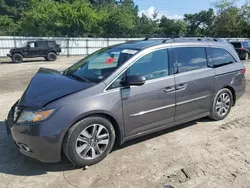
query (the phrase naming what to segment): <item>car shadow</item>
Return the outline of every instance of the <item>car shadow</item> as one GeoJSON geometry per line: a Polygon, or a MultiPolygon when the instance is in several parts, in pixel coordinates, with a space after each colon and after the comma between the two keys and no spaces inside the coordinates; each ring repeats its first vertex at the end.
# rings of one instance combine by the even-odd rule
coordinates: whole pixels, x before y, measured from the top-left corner
{"type": "Polygon", "coordinates": [[[214,121],[207,117],[205,117],[197,120],[182,124],[172,127],[164,129],[164,130],[153,133],[137,138],[130,140],[121,145],[115,145],[112,151],[113,152],[117,150],[119,150],[130,146],[135,145],[141,142],[143,142],[147,140],[153,139],[160,136],[173,132],[189,127],[195,125],[199,122],[209,122],[214,121]]]}
{"type": "MultiPolygon", "coordinates": [[[[34,176],[38,175],[47,174],[47,172],[57,172],[68,171],[73,170],[77,168],[71,164],[67,158],[63,154],[61,162],[57,163],[43,163],[34,159],[26,157],[20,154],[11,136],[7,136],[5,125],[5,121],[0,121],[0,173],[8,174],[18,176],[34,176]]],[[[207,118],[203,118],[196,121],[194,121],[177,126],[161,131],[144,136],[127,142],[120,146],[115,146],[112,152],[121,150],[129,146],[132,146],[144,141],[152,139],[168,133],[172,132],[189,127],[194,125],[198,122],[206,122],[211,120],[207,118]]]]}
{"type": "Polygon", "coordinates": [[[12,61],[0,61],[0,64],[14,64],[12,65],[16,64],[16,65],[24,63],[31,63],[35,62],[33,63],[38,62],[49,62],[47,61],[42,59],[38,60],[39,59],[34,60],[30,59],[32,60],[25,60],[21,63],[15,63],[12,61]]]}

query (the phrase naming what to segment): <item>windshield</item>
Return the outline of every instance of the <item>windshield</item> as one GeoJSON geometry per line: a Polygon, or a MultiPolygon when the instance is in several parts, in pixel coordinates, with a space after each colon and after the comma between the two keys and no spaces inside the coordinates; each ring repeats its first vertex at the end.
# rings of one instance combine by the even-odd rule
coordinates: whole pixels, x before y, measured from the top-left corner
{"type": "Polygon", "coordinates": [[[74,78],[74,79],[78,79],[82,81],[86,81],[98,83],[105,79],[106,78],[111,74],[120,66],[126,61],[136,54],[138,50],[131,49],[127,49],[116,47],[109,47],[100,50],[86,57],[67,69],[62,73],[65,75],[74,78]]]}

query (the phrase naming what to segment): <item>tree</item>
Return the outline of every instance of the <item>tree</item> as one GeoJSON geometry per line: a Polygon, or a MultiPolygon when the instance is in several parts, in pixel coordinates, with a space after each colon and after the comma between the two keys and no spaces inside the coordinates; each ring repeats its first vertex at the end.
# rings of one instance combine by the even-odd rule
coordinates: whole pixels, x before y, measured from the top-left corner
{"type": "Polygon", "coordinates": [[[209,29],[211,26],[215,17],[213,9],[209,9],[208,11],[204,10],[198,13],[192,14],[184,14],[184,19],[187,23],[187,35],[194,36],[205,35],[209,35],[209,29]]]}
{"type": "Polygon", "coordinates": [[[235,5],[236,1],[237,0],[219,0],[221,1],[217,1],[214,5],[217,10],[218,14],[215,19],[215,21],[212,27],[211,26],[211,30],[214,36],[219,37],[238,37],[244,35],[242,31],[242,27],[241,26],[244,21],[242,17],[241,16],[241,10],[235,5]]]}
{"type": "Polygon", "coordinates": [[[160,31],[161,35],[172,36],[184,36],[186,33],[187,27],[186,23],[182,20],[180,20],[168,19],[167,17],[163,16],[162,17],[160,21],[159,28],[160,26],[160,31]]]}
{"type": "Polygon", "coordinates": [[[33,8],[29,10],[24,13],[24,17],[20,21],[22,29],[21,33],[24,35],[54,36],[82,36],[86,33],[91,33],[98,23],[99,18],[96,11],[93,8],[90,3],[82,0],[76,0],[72,3],[67,2],[63,3],[55,2],[53,1],[43,0],[33,4],[33,8]]]}
{"type": "Polygon", "coordinates": [[[158,25],[157,21],[159,20],[152,19],[148,17],[144,14],[142,14],[142,15],[138,20],[136,26],[137,24],[136,30],[138,34],[142,34],[151,36],[157,33],[158,31],[158,25]]]}

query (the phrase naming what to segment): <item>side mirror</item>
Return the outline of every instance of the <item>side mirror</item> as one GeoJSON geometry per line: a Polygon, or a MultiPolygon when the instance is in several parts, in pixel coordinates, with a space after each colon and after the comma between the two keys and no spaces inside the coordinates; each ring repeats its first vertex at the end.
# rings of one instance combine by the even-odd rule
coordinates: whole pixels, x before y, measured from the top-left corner
{"type": "Polygon", "coordinates": [[[145,84],[146,80],[147,79],[143,76],[137,75],[129,75],[131,76],[126,76],[125,81],[125,83],[124,84],[128,86],[140,86],[145,84]]]}

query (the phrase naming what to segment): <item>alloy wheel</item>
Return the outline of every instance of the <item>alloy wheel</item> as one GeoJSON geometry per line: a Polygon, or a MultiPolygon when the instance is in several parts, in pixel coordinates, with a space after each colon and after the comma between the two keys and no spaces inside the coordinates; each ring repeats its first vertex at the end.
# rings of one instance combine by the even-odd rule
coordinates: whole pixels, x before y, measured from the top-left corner
{"type": "Polygon", "coordinates": [[[110,137],[109,132],[103,125],[97,124],[92,124],[86,128],[78,135],[75,148],[78,155],[82,158],[86,160],[92,160],[96,158],[102,154],[108,146],[110,137]]]}
{"type": "Polygon", "coordinates": [[[216,102],[216,111],[218,115],[222,117],[223,116],[227,114],[230,108],[231,103],[231,99],[229,94],[227,93],[222,93],[218,98],[216,102]]]}

